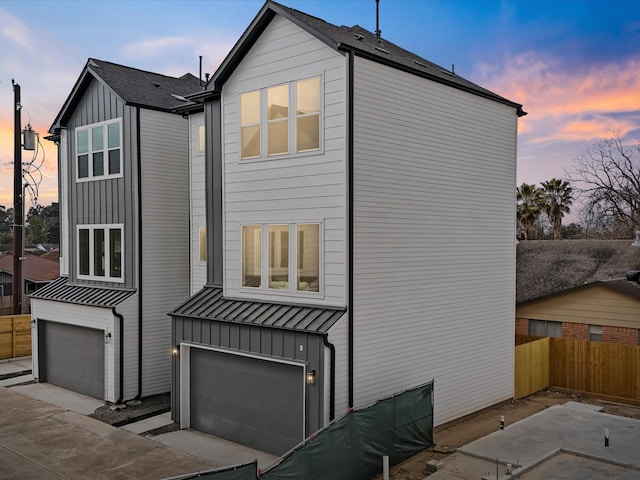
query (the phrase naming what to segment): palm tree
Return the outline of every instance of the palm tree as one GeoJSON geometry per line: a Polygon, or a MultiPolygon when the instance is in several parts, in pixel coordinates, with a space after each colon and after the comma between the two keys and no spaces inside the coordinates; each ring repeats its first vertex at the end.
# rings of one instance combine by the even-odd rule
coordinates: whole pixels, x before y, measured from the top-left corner
{"type": "Polygon", "coordinates": [[[518,221],[522,227],[524,232],[524,239],[528,241],[530,231],[537,222],[542,212],[542,199],[541,190],[534,185],[524,183],[519,187],[517,187],[517,207],[516,212],[518,221]]]}
{"type": "Polygon", "coordinates": [[[573,190],[568,181],[554,178],[541,183],[543,190],[542,189],[543,208],[553,228],[553,240],[561,239],[561,227],[562,219],[566,213],[570,213],[570,207],[573,201],[572,194],[573,190]]]}

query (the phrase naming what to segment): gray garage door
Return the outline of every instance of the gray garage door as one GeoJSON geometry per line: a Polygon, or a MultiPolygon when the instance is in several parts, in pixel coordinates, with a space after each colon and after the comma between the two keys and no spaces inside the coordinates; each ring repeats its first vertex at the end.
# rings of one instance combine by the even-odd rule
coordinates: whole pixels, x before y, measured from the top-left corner
{"type": "Polygon", "coordinates": [[[104,336],[102,330],[93,329],[49,321],[39,321],[39,341],[40,347],[39,358],[40,380],[48,382],[76,392],[100,399],[104,399],[104,336]]]}
{"type": "Polygon", "coordinates": [[[281,455],[302,441],[304,436],[304,367],[191,347],[190,380],[190,408],[191,428],[216,435],[270,453],[281,455]]]}

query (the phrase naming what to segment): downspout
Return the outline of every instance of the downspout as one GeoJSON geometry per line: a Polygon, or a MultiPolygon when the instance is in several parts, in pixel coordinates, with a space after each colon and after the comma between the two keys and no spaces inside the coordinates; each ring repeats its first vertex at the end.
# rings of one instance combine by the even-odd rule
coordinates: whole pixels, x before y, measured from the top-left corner
{"type": "Polygon", "coordinates": [[[140,108],[136,106],[136,133],[137,177],[137,193],[138,207],[137,211],[138,217],[138,302],[138,392],[135,399],[140,400],[142,393],[142,368],[143,330],[142,326],[143,322],[143,309],[142,305],[143,293],[143,277],[142,272],[143,268],[142,253],[143,244],[142,233],[142,196],[141,185],[142,187],[141,157],[140,108]]]}
{"type": "Polygon", "coordinates": [[[328,341],[328,336],[329,335],[325,334],[322,336],[324,345],[329,348],[330,352],[330,382],[329,393],[330,397],[329,412],[329,422],[333,421],[335,417],[335,370],[336,372],[335,363],[335,358],[336,354],[334,345],[328,341]]]}
{"type": "Polygon", "coordinates": [[[124,319],[123,315],[117,312],[115,307],[112,307],[112,311],[113,315],[119,319],[119,396],[115,404],[121,404],[123,400],[123,396],[124,382],[123,378],[124,374],[124,319]]]}
{"type": "Polygon", "coordinates": [[[353,162],[354,152],[353,144],[354,140],[353,128],[354,122],[354,54],[352,50],[348,51],[348,94],[347,98],[348,106],[347,135],[348,149],[347,153],[348,175],[348,249],[349,253],[348,262],[348,345],[348,377],[349,381],[348,398],[348,407],[353,409],[354,401],[354,291],[353,273],[354,265],[354,217],[353,213],[354,199],[354,194],[353,190],[354,182],[354,166],[353,162]]]}

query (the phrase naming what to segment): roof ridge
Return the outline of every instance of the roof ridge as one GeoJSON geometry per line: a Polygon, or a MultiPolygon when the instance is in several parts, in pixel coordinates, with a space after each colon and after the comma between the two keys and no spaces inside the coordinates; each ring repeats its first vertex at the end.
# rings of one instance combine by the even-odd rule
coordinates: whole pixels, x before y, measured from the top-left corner
{"type": "MultiPolygon", "coordinates": [[[[125,65],[120,64],[113,62],[95,58],[89,57],[87,61],[87,66],[92,61],[99,62],[111,65],[117,67],[135,71],[156,76],[168,78],[174,80],[182,80],[187,79],[184,77],[190,76],[196,79],[199,79],[195,75],[190,72],[187,72],[178,77],[173,76],[165,74],[142,69],[125,65]]],[[[97,68],[100,68],[99,64],[97,68]]]]}

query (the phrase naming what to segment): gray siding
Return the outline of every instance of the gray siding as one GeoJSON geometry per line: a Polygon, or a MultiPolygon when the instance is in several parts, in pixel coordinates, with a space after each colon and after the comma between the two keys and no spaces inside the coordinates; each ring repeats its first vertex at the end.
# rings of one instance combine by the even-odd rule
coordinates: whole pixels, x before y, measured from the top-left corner
{"type": "Polygon", "coordinates": [[[180,116],[151,110],[140,110],[141,132],[140,139],[142,204],[140,209],[142,246],[142,264],[140,294],[142,304],[143,362],[142,366],[143,382],[142,392],[143,396],[169,391],[171,384],[171,359],[170,355],[171,339],[171,319],[166,313],[189,297],[189,187],[188,146],[189,142],[188,121],[180,116]]]}
{"type": "Polygon", "coordinates": [[[134,264],[137,219],[135,215],[137,202],[137,132],[136,109],[125,105],[115,93],[105,85],[93,79],[65,127],[68,128],[68,167],[67,175],[69,187],[68,201],[69,207],[69,272],[70,280],[81,283],[106,285],[110,283],[84,280],[77,280],[77,248],[76,227],[80,224],[124,224],[124,286],[135,286],[136,281],[134,264]],[[76,182],[76,163],[75,128],[116,118],[122,118],[122,126],[123,176],[118,178],[76,182]]]}
{"type": "Polygon", "coordinates": [[[516,109],[356,57],[355,66],[354,133],[354,402],[356,406],[435,378],[435,422],[441,424],[513,396],[513,351],[515,280],[515,177],[517,124],[516,109]]]}
{"type": "MultiPolygon", "coordinates": [[[[323,387],[325,375],[330,373],[325,372],[324,355],[324,347],[322,336],[307,333],[206,320],[174,317],[172,336],[174,344],[189,342],[231,349],[261,355],[308,362],[308,368],[316,370],[316,381],[314,385],[307,385],[306,428],[307,433],[315,432],[324,425],[324,412],[323,387]]],[[[180,403],[180,375],[179,360],[175,358],[173,364],[172,413],[174,420],[179,421],[180,403]]],[[[242,399],[252,403],[257,399],[242,399]]]]}
{"type": "Polygon", "coordinates": [[[60,140],[58,148],[58,168],[59,190],[58,194],[59,204],[59,222],[60,245],[60,255],[59,259],[60,265],[60,275],[68,277],[69,271],[70,248],[69,243],[69,194],[68,190],[69,186],[69,159],[68,155],[69,145],[69,131],[66,129],[62,129],[60,135],[60,140]]]}

